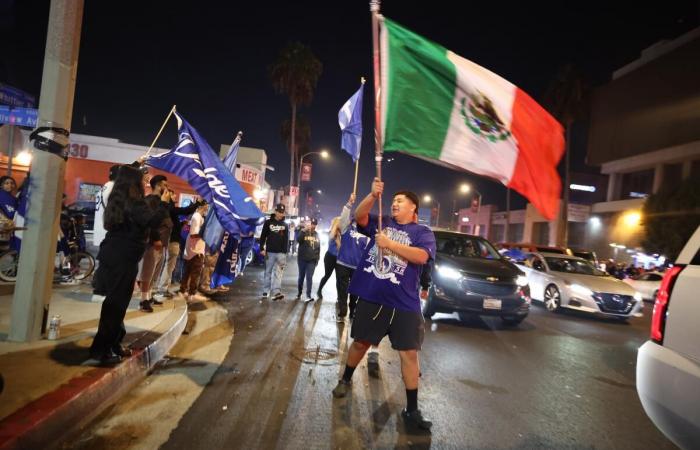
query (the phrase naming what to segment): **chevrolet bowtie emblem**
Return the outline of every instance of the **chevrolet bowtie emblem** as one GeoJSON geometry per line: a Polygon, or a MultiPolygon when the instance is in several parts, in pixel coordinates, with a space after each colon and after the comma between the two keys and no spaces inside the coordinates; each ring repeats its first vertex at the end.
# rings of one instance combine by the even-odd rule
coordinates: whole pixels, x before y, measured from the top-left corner
{"type": "Polygon", "coordinates": [[[492,282],[494,282],[500,280],[496,277],[490,276],[485,278],[487,279],[485,280],[492,282]]]}

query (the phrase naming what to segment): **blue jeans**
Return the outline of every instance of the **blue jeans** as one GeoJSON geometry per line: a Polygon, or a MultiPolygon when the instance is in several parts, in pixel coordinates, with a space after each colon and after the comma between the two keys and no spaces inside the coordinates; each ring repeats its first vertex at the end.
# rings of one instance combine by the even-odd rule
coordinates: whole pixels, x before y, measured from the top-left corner
{"type": "Polygon", "coordinates": [[[303,288],[304,282],[305,277],[306,279],[306,293],[307,297],[311,297],[313,275],[318,262],[317,260],[305,261],[298,258],[299,277],[298,275],[298,294],[301,295],[303,288]]]}
{"type": "Polygon", "coordinates": [[[281,287],[283,274],[286,264],[286,253],[274,253],[268,252],[265,259],[265,266],[264,283],[263,292],[273,295],[281,293],[281,287]]]}

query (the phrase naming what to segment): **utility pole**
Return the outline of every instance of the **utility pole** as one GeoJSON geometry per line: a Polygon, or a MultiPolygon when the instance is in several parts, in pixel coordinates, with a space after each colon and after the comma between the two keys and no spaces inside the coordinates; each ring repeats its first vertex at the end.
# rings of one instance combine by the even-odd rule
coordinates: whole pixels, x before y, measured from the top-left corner
{"type": "Polygon", "coordinates": [[[67,147],[72,116],[84,0],[52,0],[51,2],[40,97],[38,127],[32,134],[34,147],[30,179],[30,195],[25,220],[26,231],[24,231],[17,281],[13,298],[9,339],[13,341],[34,341],[40,339],[46,327],[52,289],[54,262],[58,232],[66,162],[63,156],[67,147]]]}

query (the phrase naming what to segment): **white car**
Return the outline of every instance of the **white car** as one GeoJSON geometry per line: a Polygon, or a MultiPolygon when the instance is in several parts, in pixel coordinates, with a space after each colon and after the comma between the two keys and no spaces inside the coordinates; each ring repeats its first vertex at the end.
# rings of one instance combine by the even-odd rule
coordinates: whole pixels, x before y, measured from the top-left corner
{"type": "Polygon", "coordinates": [[[657,427],[675,444],[684,449],[700,449],[700,326],[700,228],[699,226],[678,257],[674,266],[666,271],[655,302],[651,330],[651,340],[642,345],[638,352],[636,374],[638,394],[645,411],[657,427]]]}
{"type": "Polygon", "coordinates": [[[520,267],[526,272],[530,289],[531,298],[542,301],[548,310],[554,312],[562,308],[568,308],[623,319],[631,317],[641,317],[643,304],[641,294],[625,283],[597,269],[588,261],[582,258],[554,253],[531,253],[520,267]]]}
{"type": "Polygon", "coordinates": [[[637,291],[641,293],[643,300],[654,301],[663,277],[663,273],[657,272],[646,272],[631,278],[627,278],[623,280],[637,291]]]}

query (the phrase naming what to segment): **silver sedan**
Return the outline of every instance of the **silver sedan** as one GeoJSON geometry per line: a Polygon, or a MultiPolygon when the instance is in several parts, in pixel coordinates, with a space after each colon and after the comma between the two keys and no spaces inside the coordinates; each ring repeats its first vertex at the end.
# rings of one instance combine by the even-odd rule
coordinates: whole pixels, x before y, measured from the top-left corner
{"type": "Polygon", "coordinates": [[[531,298],[542,301],[547,309],[553,312],[563,308],[569,308],[624,319],[631,317],[641,317],[643,304],[641,294],[625,283],[612,277],[597,269],[589,262],[581,258],[565,255],[546,253],[531,253],[520,267],[525,271],[530,286],[531,298]]]}

